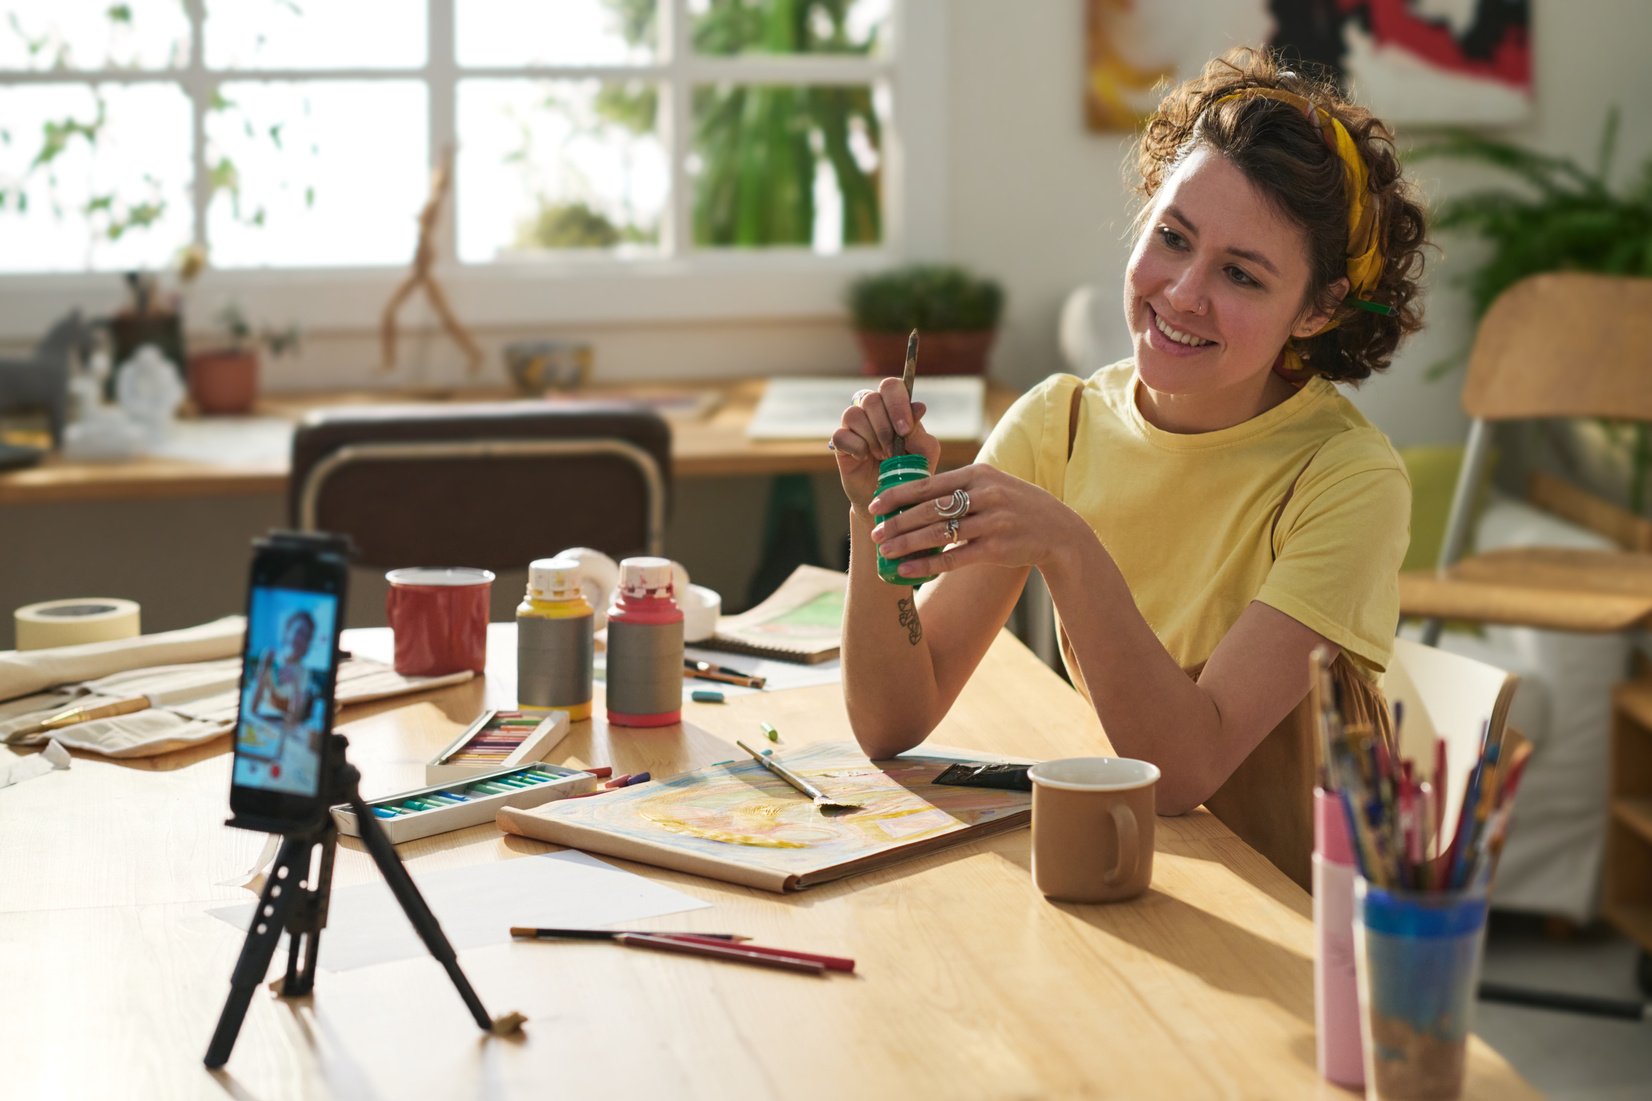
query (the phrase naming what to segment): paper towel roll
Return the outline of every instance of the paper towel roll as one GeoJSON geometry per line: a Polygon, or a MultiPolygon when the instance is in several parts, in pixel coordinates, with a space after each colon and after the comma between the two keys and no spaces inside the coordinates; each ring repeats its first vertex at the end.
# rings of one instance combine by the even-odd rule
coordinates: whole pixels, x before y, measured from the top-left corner
{"type": "Polygon", "coordinates": [[[135,637],[140,634],[140,606],[135,602],[121,598],[83,597],[36,603],[17,609],[14,614],[16,648],[21,651],[108,641],[135,637]]]}

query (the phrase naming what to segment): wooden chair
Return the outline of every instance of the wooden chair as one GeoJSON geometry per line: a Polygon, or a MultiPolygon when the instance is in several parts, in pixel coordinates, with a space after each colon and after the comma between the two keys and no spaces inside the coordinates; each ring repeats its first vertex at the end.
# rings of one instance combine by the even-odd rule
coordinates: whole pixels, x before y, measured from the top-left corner
{"type": "MultiPolygon", "coordinates": [[[[1584,633],[1626,632],[1646,655],[1652,651],[1652,523],[1546,474],[1533,476],[1529,492],[1534,503],[1574,523],[1607,536],[1619,550],[1510,548],[1464,557],[1488,452],[1491,424],[1519,419],[1596,417],[1652,425],[1652,279],[1555,272],[1522,280],[1499,297],[1481,322],[1471,354],[1462,402],[1473,421],[1437,570],[1401,574],[1401,614],[1425,619],[1424,640],[1437,641],[1444,620],[1496,623],[1584,633]]],[[[1652,922],[1646,919],[1646,869],[1652,866],[1652,847],[1623,799],[1612,800],[1603,878],[1607,917],[1640,944],[1643,974],[1652,975],[1652,922]]],[[[1625,767],[1619,759],[1608,782],[1621,789],[1625,767]]]]}
{"type": "Polygon", "coordinates": [[[298,530],[324,530],[351,536],[359,565],[374,567],[469,565],[500,571],[525,569],[530,561],[570,546],[589,546],[615,556],[662,553],[670,471],[670,429],[652,410],[618,404],[560,406],[526,402],[453,405],[377,406],[329,410],[313,414],[301,424],[293,439],[289,520],[298,530]]]}
{"type": "Polygon", "coordinates": [[[1522,280],[1499,297],[1481,322],[1471,354],[1461,402],[1473,420],[1437,570],[1401,574],[1401,615],[1426,619],[1424,642],[1436,642],[1444,620],[1486,622],[1585,632],[1635,631],[1643,637],[1652,615],[1652,523],[1551,477],[1534,477],[1533,500],[1566,518],[1611,536],[1622,551],[1510,548],[1463,557],[1490,449],[1492,424],[1523,419],[1594,417],[1652,423],[1652,386],[1647,369],[1652,352],[1652,279],[1555,272],[1522,280]]]}

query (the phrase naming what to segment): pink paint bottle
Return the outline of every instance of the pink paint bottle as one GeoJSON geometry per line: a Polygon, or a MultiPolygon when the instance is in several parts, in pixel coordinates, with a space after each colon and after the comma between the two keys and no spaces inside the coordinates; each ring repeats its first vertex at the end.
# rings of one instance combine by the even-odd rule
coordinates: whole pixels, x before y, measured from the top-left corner
{"type": "Polygon", "coordinates": [[[684,650],[683,614],[673,597],[673,567],[668,559],[656,557],[633,557],[620,562],[620,579],[608,616],[606,698],[608,723],[613,726],[654,727],[676,724],[681,720],[684,650]]]}
{"type": "Polygon", "coordinates": [[[1355,880],[1359,875],[1346,811],[1338,792],[1316,787],[1314,794],[1315,851],[1312,856],[1313,909],[1316,937],[1315,972],[1315,1001],[1318,1068],[1323,1077],[1340,1085],[1358,1088],[1364,1085],[1364,1067],[1361,1022],[1357,989],[1353,922],[1355,880]]]}

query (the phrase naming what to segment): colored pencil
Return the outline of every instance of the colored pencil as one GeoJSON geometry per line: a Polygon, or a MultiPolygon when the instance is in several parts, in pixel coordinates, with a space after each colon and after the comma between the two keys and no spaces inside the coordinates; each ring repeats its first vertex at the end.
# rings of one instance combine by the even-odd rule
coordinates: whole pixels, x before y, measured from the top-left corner
{"type": "MultiPolygon", "coordinates": [[[[855,965],[854,960],[843,957],[838,957],[794,950],[747,944],[741,944],[741,951],[807,960],[819,963],[828,970],[853,973],[855,965]]],[[[704,942],[713,944],[718,943],[701,935],[689,934],[664,934],[672,939],[693,943],[704,942]]]]}
{"type": "MultiPolygon", "coordinates": [[[[613,940],[623,933],[637,931],[570,928],[510,927],[510,933],[512,937],[536,939],[564,939],[613,940]]],[[[644,935],[678,937],[690,936],[717,941],[732,942],[742,942],[752,939],[744,935],[727,933],[686,933],[655,931],[647,931],[644,935]]]]}
{"type": "Polygon", "coordinates": [[[684,678],[699,679],[761,689],[766,682],[763,678],[749,675],[724,673],[712,670],[700,671],[684,669],[684,678]]]}
{"type": "Polygon", "coordinates": [[[1478,757],[1467,773],[1450,843],[1446,843],[1444,808],[1447,781],[1445,740],[1435,738],[1433,774],[1425,783],[1414,761],[1402,759],[1395,750],[1403,710],[1393,715],[1395,735],[1360,724],[1344,724],[1335,686],[1318,654],[1312,664],[1323,696],[1333,699],[1317,713],[1322,754],[1322,785],[1340,795],[1361,874],[1376,886],[1440,891],[1461,890],[1491,882],[1512,818],[1512,804],[1531,746],[1524,744],[1500,761],[1502,739],[1492,741],[1490,720],[1481,725],[1478,757]]]}
{"type": "Polygon", "coordinates": [[[733,683],[761,689],[766,683],[766,678],[742,670],[687,657],[684,662],[685,676],[733,683]]]}
{"type": "Polygon", "coordinates": [[[766,954],[731,945],[692,942],[669,936],[656,936],[644,934],[621,933],[613,939],[624,946],[676,953],[823,976],[826,966],[818,961],[784,954],[766,954]]]}

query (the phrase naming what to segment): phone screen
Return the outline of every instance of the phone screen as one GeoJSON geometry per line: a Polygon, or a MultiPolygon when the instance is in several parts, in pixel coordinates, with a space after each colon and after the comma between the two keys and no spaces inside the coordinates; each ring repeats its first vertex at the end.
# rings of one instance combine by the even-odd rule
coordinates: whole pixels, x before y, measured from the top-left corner
{"type": "Polygon", "coordinates": [[[231,809],[237,817],[260,822],[251,828],[279,829],[313,820],[325,810],[329,744],[346,568],[343,558],[314,542],[291,536],[261,542],[252,564],[230,796],[231,809]]]}
{"type": "Polygon", "coordinates": [[[275,587],[260,587],[252,589],[248,621],[248,637],[236,738],[234,785],[306,796],[319,794],[321,749],[330,702],[337,609],[337,594],[275,587]]]}

